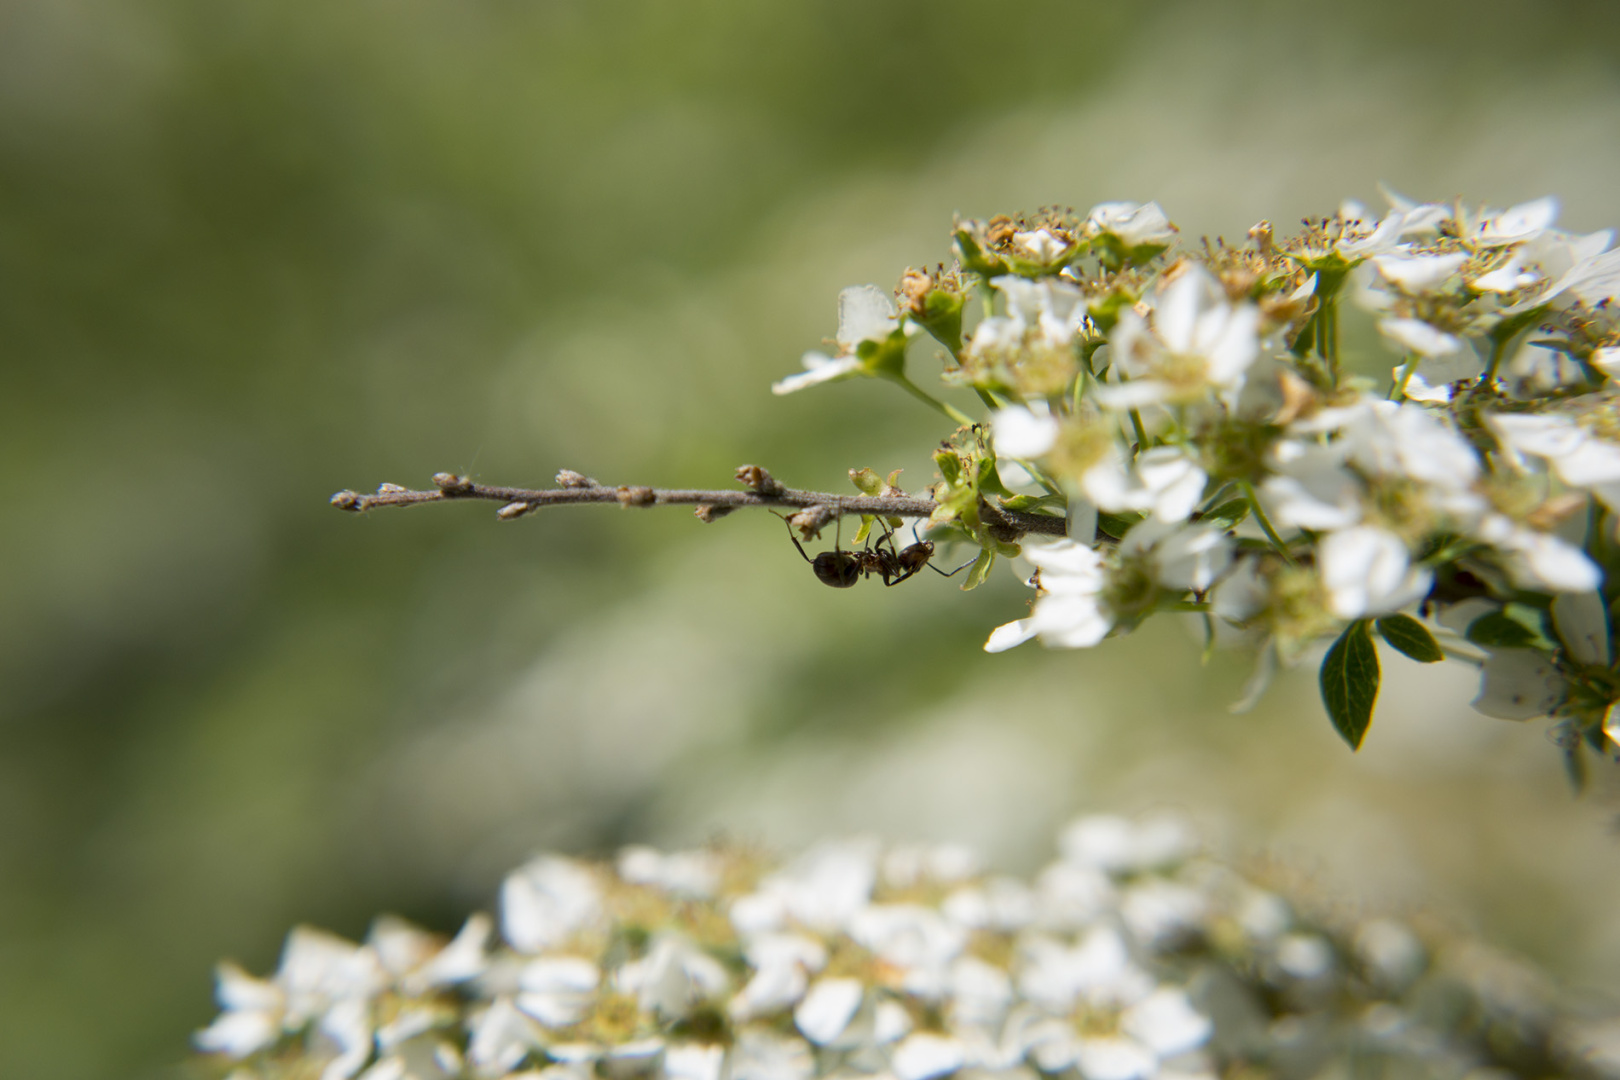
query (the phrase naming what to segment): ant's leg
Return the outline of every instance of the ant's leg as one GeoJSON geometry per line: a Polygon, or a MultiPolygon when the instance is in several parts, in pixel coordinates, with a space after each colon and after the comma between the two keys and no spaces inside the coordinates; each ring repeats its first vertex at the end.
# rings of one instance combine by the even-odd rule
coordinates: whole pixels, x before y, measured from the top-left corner
{"type": "Polygon", "coordinates": [[[941,570],[930,562],[928,566],[943,577],[950,578],[971,566],[976,562],[978,557],[977,556],[949,572],[941,570]]]}
{"type": "Polygon", "coordinates": [[[771,513],[783,520],[789,532],[790,540],[806,562],[814,565],[814,561],[805,551],[794,532],[792,524],[787,517],[773,510],[772,509],[771,513]]]}

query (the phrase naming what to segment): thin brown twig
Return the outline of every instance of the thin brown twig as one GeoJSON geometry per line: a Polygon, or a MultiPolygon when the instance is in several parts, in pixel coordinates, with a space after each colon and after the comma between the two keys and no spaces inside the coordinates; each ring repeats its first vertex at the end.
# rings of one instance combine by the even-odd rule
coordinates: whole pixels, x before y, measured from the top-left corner
{"type": "MultiPolygon", "coordinates": [[[[504,520],[518,518],[543,506],[600,503],[632,507],[660,505],[692,505],[701,519],[708,521],[737,509],[753,507],[794,509],[793,523],[809,535],[842,516],[861,515],[908,518],[930,517],[939,506],[933,499],[899,494],[873,496],[826,493],[786,488],[758,466],[743,466],[736,476],[749,490],[696,490],[604,485],[568,469],[558,474],[556,489],[533,489],[486,485],[449,473],[435,474],[433,490],[412,490],[385,483],[373,495],[344,490],[331,497],[332,505],[353,513],[376,508],[469,499],[502,502],[497,515],[504,520]]],[[[1002,540],[1012,541],[1026,534],[1061,536],[1065,533],[1065,518],[1002,509],[981,503],[980,515],[1002,540]]]]}

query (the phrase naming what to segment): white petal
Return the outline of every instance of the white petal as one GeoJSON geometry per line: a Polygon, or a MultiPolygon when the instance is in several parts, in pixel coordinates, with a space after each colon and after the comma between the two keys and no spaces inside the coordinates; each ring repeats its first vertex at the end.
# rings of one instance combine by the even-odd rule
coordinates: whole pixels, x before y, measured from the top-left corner
{"type": "Polygon", "coordinates": [[[957,1071],[967,1063],[966,1049],[959,1039],[923,1033],[908,1036],[895,1050],[891,1062],[892,1069],[897,1080],[928,1080],[957,1071]]]}
{"type": "Polygon", "coordinates": [[[816,385],[841,379],[857,373],[862,370],[861,360],[853,355],[832,358],[816,352],[809,352],[804,357],[805,371],[784,378],[772,384],[772,392],[777,395],[784,395],[816,385]]]}
{"type": "Polygon", "coordinates": [[[1371,260],[1383,277],[1399,286],[1408,293],[1415,294],[1430,291],[1450,277],[1466,263],[1468,255],[1458,252],[1444,255],[1404,255],[1388,254],[1374,256],[1371,260]]]}
{"type": "Polygon", "coordinates": [[[993,416],[993,427],[995,448],[998,455],[1014,458],[1037,458],[1049,451],[1055,442],[1059,428],[1057,420],[1045,412],[1038,414],[1021,405],[997,410],[993,416]]]}
{"type": "Polygon", "coordinates": [[[860,1006],[864,991],[862,982],[851,978],[830,978],[818,980],[808,991],[794,1012],[795,1022],[799,1029],[811,1042],[821,1045],[830,1043],[842,1034],[860,1006]]]}
{"type": "Polygon", "coordinates": [[[1551,609],[1554,625],[1559,636],[1574,657],[1583,663],[1607,666],[1611,663],[1610,630],[1606,606],[1600,594],[1594,591],[1562,593],[1554,598],[1551,609]]]}
{"type": "Polygon", "coordinates": [[[1156,1072],[1157,1060],[1151,1052],[1132,1040],[1121,1038],[1086,1038],[1079,1041],[1078,1069],[1085,1080],[1145,1080],[1156,1072]]]}
{"type": "Polygon", "coordinates": [[[1380,321],[1378,325],[1380,331],[1404,351],[1428,358],[1446,356],[1462,351],[1463,342],[1454,335],[1438,329],[1419,319],[1407,318],[1388,318],[1380,321]]]}
{"type": "Polygon", "coordinates": [[[853,351],[862,341],[885,339],[892,333],[896,326],[895,309],[887,294],[873,285],[847,287],[839,294],[839,328],[836,339],[848,351],[853,351]]]}
{"type": "Polygon", "coordinates": [[[1121,1021],[1121,1031],[1150,1049],[1161,1058],[1173,1057],[1202,1045],[1213,1032],[1213,1025],[1209,1019],[1193,1008],[1185,993],[1179,989],[1161,988],[1125,1011],[1121,1021]]]}
{"type": "Polygon", "coordinates": [[[1491,717],[1510,720],[1527,720],[1547,715],[1564,699],[1565,683],[1548,658],[1538,651],[1529,649],[1500,649],[1491,651],[1482,668],[1482,689],[1472,704],[1475,710],[1491,717]]]}

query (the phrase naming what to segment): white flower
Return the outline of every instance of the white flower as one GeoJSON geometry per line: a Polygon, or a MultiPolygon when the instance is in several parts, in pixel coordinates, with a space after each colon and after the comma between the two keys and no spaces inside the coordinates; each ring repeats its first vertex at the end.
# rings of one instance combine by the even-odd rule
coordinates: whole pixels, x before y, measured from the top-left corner
{"type": "Polygon", "coordinates": [[[280,988],[270,982],[254,978],[237,966],[227,962],[216,967],[216,1000],[224,1011],[209,1027],[196,1033],[193,1038],[194,1044],[203,1051],[221,1053],[239,1059],[272,1044],[281,1034],[285,998],[280,988]]]}
{"type": "Polygon", "coordinates": [[[504,937],[519,951],[533,953],[564,943],[575,934],[597,922],[602,916],[599,890],[589,870],[577,862],[557,856],[545,855],[534,860],[508,876],[501,889],[502,926],[504,937]]]}
{"type": "Polygon", "coordinates": [[[724,1046],[689,1043],[668,1046],[665,1051],[663,1065],[665,1080],[721,1080],[725,1057],[724,1046]]]}
{"type": "Polygon", "coordinates": [[[808,989],[809,981],[805,969],[797,964],[780,964],[760,968],[730,1003],[728,1010],[735,1020],[744,1021],[778,1013],[796,1004],[808,989]]]}
{"type": "Polygon", "coordinates": [[[519,975],[520,992],[516,999],[517,1007],[549,1029],[566,1027],[579,1022],[589,1012],[601,977],[598,967],[590,961],[580,957],[542,957],[525,965],[519,975]]]}
{"type": "Polygon", "coordinates": [[[620,990],[637,996],[640,1008],[665,1020],[683,1020],[699,1003],[723,995],[729,987],[730,980],[723,966],[716,960],[679,936],[666,935],[659,938],[643,958],[624,964],[615,972],[614,981],[620,990]]]}
{"type": "Polygon", "coordinates": [[[721,861],[714,853],[707,851],[693,851],[665,854],[646,846],[637,845],[624,848],[619,855],[617,868],[620,876],[626,882],[649,885],[676,896],[699,898],[713,897],[718,889],[721,861]]]}
{"type": "Polygon", "coordinates": [[[382,916],[373,925],[368,940],[382,967],[408,995],[418,995],[433,987],[463,982],[481,975],[488,965],[486,948],[494,926],[488,915],[476,914],[469,918],[453,940],[441,946],[441,939],[398,918],[382,916]]]}
{"type": "Polygon", "coordinates": [[[807,1080],[814,1072],[814,1060],[808,1045],[801,1039],[748,1028],[741,1033],[730,1055],[728,1074],[730,1080],[807,1080]]]}
{"type": "Polygon", "coordinates": [[[1193,1008],[1185,992],[1176,988],[1161,987],[1141,1001],[1129,1007],[1121,1017],[1121,1032],[1151,1050],[1158,1058],[1170,1058],[1204,1045],[1213,1032],[1213,1022],[1193,1008]]]}
{"type": "Polygon", "coordinates": [[[992,418],[994,443],[998,456],[1028,459],[1037,458],[1048,452],[1054,444],[1059,430],[1059,422],[1043,408],[1039,413],[1022,406],[1011,406],[996,410],[992,418]]]}
{"type": "Polygon", "coordinates": [[[894,1051],[891,1064],[896,1080],[930,1080],[956,1071],[968,1063],[966,1049],[961,1040],[948,1036],[919,1033],[907,1037],[894,1051]]]}
{"type": "Polygon", "coordinates": [[[1432,574],[1425,568],[1412,565],[1404,542],[1392,533],[1374,526],[1356,526],[1327,534],[1318,547],[1318,567],[1324,587],[1328,592],[1330,610],[1338,617],[1348,619],[1396,611],[1422,598],[1432,586],[1432,574]]]}
{"type": "Polygon", "coordinates": [[[1548,715],[1564,698],[1566,684],[1545,654],[1533,649],[1509,648],[1491,650],[1482,668],[1482,689],[1472,704],[1474,709],[1485,715],[1506,720],[1526,720],[1548,715]]]}
{"type": "Polygon", "coordinates": [[[1101,593],[1107,582],[1100,555],[1088,546],[1072,539],[1063,539],[1044,546],[1026,545],[1023,556],[1040,568],[1040,594],[1030,617],[997,628],[986,643],[985,651],[1000,652],[1038,636],[1048,645],[1073,648],[1088,647],[1102,640],[1112,626],[1112,617],[1102,602],[1101,593]]]}
{"type": "Polygon", "coordinates": [[[1280,527],[1320,530],[1344,528],[1361,521],[1363,487],[1359,479],[1345,467],[1352,448],[1345,439],[1326,444],[1298,439],[1280,439],[1271,447],[1270,464],[1276,472],[1262,483],[1260,493],[1271,516],[1280,527]]]}
{"type": "Polygon", "coordinates": [[[803,358],[804,372],[789,376],[773,384],[773,393],[783,395],[822,383],[838,380],[863,371],[866,367],[856,352],[863,341],[886,341],[899,325],[893,303],[883,291],[872,285],[846,287],[839,295],[839,327],[836,338],[841,350],[835,358],[818,351],[807,352],[803,358]]]}
{"type": "Polygon", "coordinates": [[[782,928],[789,919],[816,930],[840,929],[854,913],[867,905],[876,882],[879,844],[868,838],[820,844],[789,866],[761,882],[755,894],[738,899],[732,906],[732,921],[744,935],[782,928]]]}
{"type": "Polygon", "coordinates": [[[1083,233],[1088,236],[1113,235],[1127,249],[1149,246],[1168,246],[1175,238],[1177,231],[1156,202],[1138,204],[1125,201],[1102,203],[1091,209],[1082,227],[1083,233]]]}
{"type": "Polygon", "coordinates": [[[795,1025],[810,1041],[818,1045],[833,1043],[844,1032],[860,1007],[864,994],[864,986],[859,980],[851,978],[828,978],[819,980],[810,987],[794,1011],[795,1025]]]}
{"type": "Polygon", "coordinates": [[[1077,819],[1060,834],[1059,846],[1064,858],[1081,866],[1092,867],[1114,875],[1162,868],[1182,861],[1196,849],[1196,842],[1192,832],[1180,818],[1166,815],[1138,820],[1112,815],[1094,815],[1077,819]]]}
{"type": "Polygon", "coordinates": [[[1030,259],[1038,263],[1049,264],[1056,262],[1060,257],[1072,249],[1073,243],[1057,236],[1044,227],[1035,230],[1015,232],[1012,238],[1012,245],[1030,259]]]}
{"type": "Polygon", "coordinates": [[[1442,255],[1424,254],[1383,254],[1375,256],[1370,260],[1382,277],[1409,295],[1420,295],[1434,291],[1456,273],[1469,260],[1466,253],[1457,252],[1442,255]]]}
{"type": "Polygon", "coordinates": [[[1101,509],[1114,512],[1135,511],[1148,513],[1159,522],[1186,521],[1201,500],[1208,477],[1189,448],[1174,446],[1161,446],[1145,451],[1128,467],[1117,447],[1111,447],[1111,454],[1083,474],[1081,484],[1086,496],[1101,509]]]}
{"type": "Polygon", "coordinates": [[[1114,1037],[1100,1037],[1079,1039],[1077,1062],[1080,1073],[1087,1080],[1145,1080],[1155,1074],[1159,1062],[1153,1053],[1133,1040],[1114,1037]]]}
{"type": "Polygon", "coordinates": [[[948,964],[961,952],[967,940],[967,933],[934,910],[913,904],[882,904],[870,906],[855,914],[847,928],[851,938],[901,973],[901,989],[926,998],[938,998],[944,994],[948,964]]]}
{"type": "Polygon", "coordinates": [[[1122,559],[1145,558],[1151,563],[1153,581],[1168,589],[1201,591],[1209,588],[1231,563],[1233,543],[1223,530],[1205,525],[1168,524],[1150,518],[1133,525],[1117,548],[1122,559]]]}
{"type": "Polygon", "coordinates": [[[1152,989],[1152,979],[1131,960],[1125,941],[1117,930],[1110,926],[1099,926],[1089,931],[1077,946],[1069,947],[1044,936],[1026,939],[1021,946],[1023,956],[1017,979],[1018,990],[1031,1002],[1054,1013],[1068,1013],[1080,1000],[1098,1006],[1127,1004],[1145,997],[1152,989]]]}
{"type": "Polygon", "coordinates": [[[1548,591],[1578,593],[1596,589],[1602,581],[1602,571],[1581,549],[1554,535],[1519,524],[1501,514],[1492,513],[1484,516],[1474,530],[1474,535],[1507,556],[1507,568],[1514,581],[1522,587],[1542,588],[1548,591]]]}
{"type": "Polygon", "coordinates": [[[1159,403],[1197,400],[1213,389],[1230,403],[1241,389],[1245,373],[1258,354],[1258,309],[1246,302],[1233,306],[1216,280],[1200,267],[1190,266],[1157,292],[1151,324],[1133,309],[1124,310],[1109,339],[1114,362],[1111,369],[1129,377],[1131,382],[1103,384],[1094,389],[1099,401],[1112,408],[1126,408],[1159,403]]]}
{"type": "Polygon", "coordinates": [[[959,889],[949,895],[941,905],[942,913],[956,923],[969,929],[991,929],[1003,931],[1015,931],[1029,925],[1035,918],[1035,897],[1027,885],[1015,878],[996,876],[980,884],[959,889]]]}
{"type": "MultiPolygon", "coordinates": [[[[1427,360],[1454,355],[1464,350],[1464,341],[1454,335],[1436,328],[1423,320],[1412,318],[1387,318],[1379,321],[1378,328],[1383,335],[1398,346],[1398,351],[1414,354],[1427,360]]],[[[1468,377],[1460,373],[1457,378],[1468,377]]],[[[1482,370],[1482,365],[1477,365],[1478,369],[1482,370]]]]}
{"type": "Polygon", "coordinates": [[[503,997],[496,999],[471,1025],[467,1056],[483,1075],[503,1075],[514,1069],[531,1050],[539,1045],[534,1025],[514,1005],[510,999],[503,997]]]}
{"type": "Polygon", "coordinates": [[[1501,211],[1487,211],[1481,215],[1474,232],[1474,240],[1482,246],[1491,247],[1522,243],[1534,239],[1550,227],[1557,216],[1559,208],[1556,198],[1548,196],[1501,211]]]}
{"type": "Polygon", "coordinates": [[[1006,972],[1000,968],[976,957],[962,956],[952,964],[949,981],[950,1015],[953,1026],[990,1028],[1000,1023],[1014,999],[1012,983],[1006,972]]]}
{"type": "Polygon", "coordinates": [[[1509,414],[1489,413],[1485,415],[1487,424],[1503,445],[1522,464],[1524,454],[1547,461],[1559,479],[1569,486],[1593,491],[1612,508],[1620,507],[1620,446],[1599,437],[1567,415],[1542,412],[1509,414]]]}
{"type": "Polygon", "coordinates": [[[823,383],[836,381],[861,372],[864,366],[860,358],[853,354],[836,357],[830,357],[818,351],[805,352],[802,362],[806,370],[786,377],[772,384],[772,392],[780,396],[823,383]]]}

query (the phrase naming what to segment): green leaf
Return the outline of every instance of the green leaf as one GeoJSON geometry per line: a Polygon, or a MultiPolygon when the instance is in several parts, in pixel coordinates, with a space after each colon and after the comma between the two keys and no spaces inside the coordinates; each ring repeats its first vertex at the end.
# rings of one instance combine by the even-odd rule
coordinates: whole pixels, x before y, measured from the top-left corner
{"type": "Polygon", "coordinates": [[[1201,524],[1207,524],[1226,530],[1234,528],[1250,514],[1251,506],[1246,498],[1235,498],[1215,507],[1198,518],[1201,524]]]}
{"type": "Polygon", "coordinates": [[[1376,619],[1375,626],[1377,631],[1390,646],[1404,655],[1420,663],[1432,663],[1441,661],[1445,658],[1444,653],[1430,631],[1417,620],[1404,614],[1397,614],[1376,619]]]}
{"type": "Polygon", "coordinates": [[[1531,648],[1536,646],[1538,636],[1521,622],[1513,618],[1504,611],[1494,611],[1481,616],[1470,623],[1465,634],[1466,639],[1474,644],[1489,648],[1531,648]]]}
{"type": "Polygon", "coordinates": [[[1108,536],[1117,540],[1122,539],[1131,527],[1142,520],[1143,515],[1128,511],[1120,513],[1099,512],[1097,522],[1099,530],[1108,536]]]}
{"type": "Polygon", "coordinates": [[[849,477],[853,484],[864,494],[868,496],[875,496],[880,495],[884,488],[884,481],[871,468],[849,469],[849,477]]]}
{"type": "Polygon", "coordinates": [[[870,534],[874,523],[874,518],[869,515],[861,515],[861,525],[851,542],[856,545],[860,545],[864,543],[870,534]]]}
{"type": "Polygon", "coordinates": [[[1376,650],[1367,620],[1357,620],[1349,624],[1327,653],[1322,664],[1319,677],[1322,699],[1335,728],[1353,750],[1359,749],[1370,723],[1379,688],[1380,676],[1376,650]]]}
{"type": "Polygon", "coordinates": [[[985,547],[980,553],[968,573],[967,578],[961,587],[961,591],[968,591],[977,587],[985,581],[995,560],[995,551],[985,547]]]}
{"type": "Polygon", "coordinates": [[[947,449],[942,449],[935,452],[933,456],[942,477],[947,484],[954,486],[959,483],[961,476],[961,463],[959,457],[954,451],[947,449]]]}

